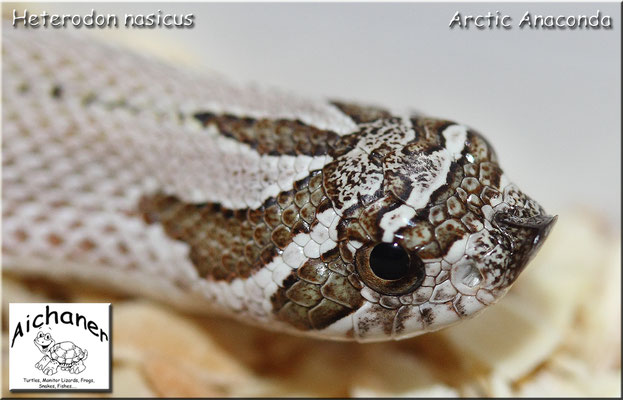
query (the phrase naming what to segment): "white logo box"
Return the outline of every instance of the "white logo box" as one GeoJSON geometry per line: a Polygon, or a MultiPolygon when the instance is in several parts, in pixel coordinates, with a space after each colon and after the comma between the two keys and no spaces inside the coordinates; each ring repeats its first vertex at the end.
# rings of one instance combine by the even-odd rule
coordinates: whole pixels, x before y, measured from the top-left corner
{"type": "Polygon", "coordinates": [[[111,303],[9,303],[9,391],[111,391],[111,303]]]}

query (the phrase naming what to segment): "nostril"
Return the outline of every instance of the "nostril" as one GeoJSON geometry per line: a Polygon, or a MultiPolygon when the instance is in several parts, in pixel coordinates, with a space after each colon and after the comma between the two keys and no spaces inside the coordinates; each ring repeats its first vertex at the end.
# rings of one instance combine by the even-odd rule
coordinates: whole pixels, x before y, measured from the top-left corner
{"type": "MultiPolygon", "coordinates": [[[[538,215],[528,217],[513,215],[507,212],[499,212],[494,215],[494,220],[503,232],[509,233],[512,239],[530,239],[527,241],[523,241],[522,245],[530,244],[536,252],[557,221],[558,216],[538,215]]],[[[517,240],[514,241],[516,245],[517,240]]]]}
{"type": "Polygon", "coordinates": [[[505,279],[507,287],[513,283],[521,272],[534,257],[551,231],[557,220],[557,216],[539,215],[525,217],[525,216],[512,215],[506,212],[499,212],[495,214],[494,219],[500,229],[510,240],[510,250],[511,258],[505,279]]]}
{"type": "Polygon", "coordinates": [[[544,240],[549,234],[551,230],[557,221],[558,216],[544,216],[544,218],[540,228],[539,234],[535,238],[535,245],[544,241],[544,240]]]}

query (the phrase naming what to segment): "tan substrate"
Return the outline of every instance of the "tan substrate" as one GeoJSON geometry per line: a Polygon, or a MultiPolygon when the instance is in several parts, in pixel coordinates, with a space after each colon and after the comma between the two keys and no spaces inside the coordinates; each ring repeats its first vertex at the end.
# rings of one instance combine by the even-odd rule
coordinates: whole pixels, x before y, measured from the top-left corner
{"type": "MultiPolygon", "coordinates": [[[[8,302],[43,301],[113,301],[113,396],[483,396],[549,395],[554,396],[620,396],[620,246],[618,236],[605,232],[595,216],[582,212],[570,212],[560,216],[556,227],[540,253],[507,296],[480,316],[440,332],[398,342],[362,344],[321,341],[273,333],[221,318],[192,316],[146,300],[125,298],[85,288],[55,286],[49,283],[5,277],[3,284],[3,312],[5,316],[8,302]]],[[[6,323],[3,319],[3,396],[13,395],[8,391],[6,323]]]]}

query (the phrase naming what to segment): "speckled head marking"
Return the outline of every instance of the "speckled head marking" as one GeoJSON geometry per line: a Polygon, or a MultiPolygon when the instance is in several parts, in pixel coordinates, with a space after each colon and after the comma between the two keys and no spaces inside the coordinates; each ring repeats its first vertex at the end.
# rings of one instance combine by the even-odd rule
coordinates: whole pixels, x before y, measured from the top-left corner
{"type": "Polygon", "coordinates": [[[492,148],[481,135],[461,125],[428,118],[415,118],[408,121],[396,118],[384,118],[362,125],[356,148],[324,167],[324,187],[340,218],[337,228],[338,246],[342,261],[355,267],[348,279],[359,281],[362,286],[360,293],[367,301],[350,316],[356,336],[361,340],[373,339],[386,335],[405,337],[421,331],[435,330],[474,314],[501,297],[515,280],[553,225],[555,218],[546,216],[542,208],[506,180],[492,148]]]}
{"type": "Polygon", "coordinates": [[[482,136],[460,125],[447,121],[424,118],[405,120],[394,116],[360,123],[360,131],[348,140],[352,143],[350,149],[323,168],[323,186],[337,216],[331,225],[329,235],[337,243],[318,258],[309,260],[286,280],[283,288],[274,296],[273,303],[280,317],[302,329],[342,330],[360,340],[376,340],[389,336],[399,338],[438,329],[473,315],[495,301],[505,293],[552,227],[555,218],[546,216],[542,208],[506,181],[493,150],[482,136]]]}

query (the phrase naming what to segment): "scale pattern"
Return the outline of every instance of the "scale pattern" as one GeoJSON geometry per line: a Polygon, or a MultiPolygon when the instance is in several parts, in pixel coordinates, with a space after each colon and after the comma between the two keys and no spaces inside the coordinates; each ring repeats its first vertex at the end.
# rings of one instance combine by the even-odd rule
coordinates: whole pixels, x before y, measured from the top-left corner
{"type": "Polygon", "coordinates": [[[72,278],[166,301],[193,311],[219,312],[269,328],[339,340],[371,341],[404,338],[440,328],[477,314],[504,294],[539,247],[556,220],[507,180],[489,143],[475,131],[450,121],[396,114],[382,108],[318,99],[308,99],[272,89],[235,85],[218,78],[191,74],[148,58],[64,32],[3,31],[3,261],[6,271],[64,280],[72,278]],[[385,243],[401,248],[409,261],[410,275],[392,281],[376,276],[371,260],[372,251],[385,243]]]}

